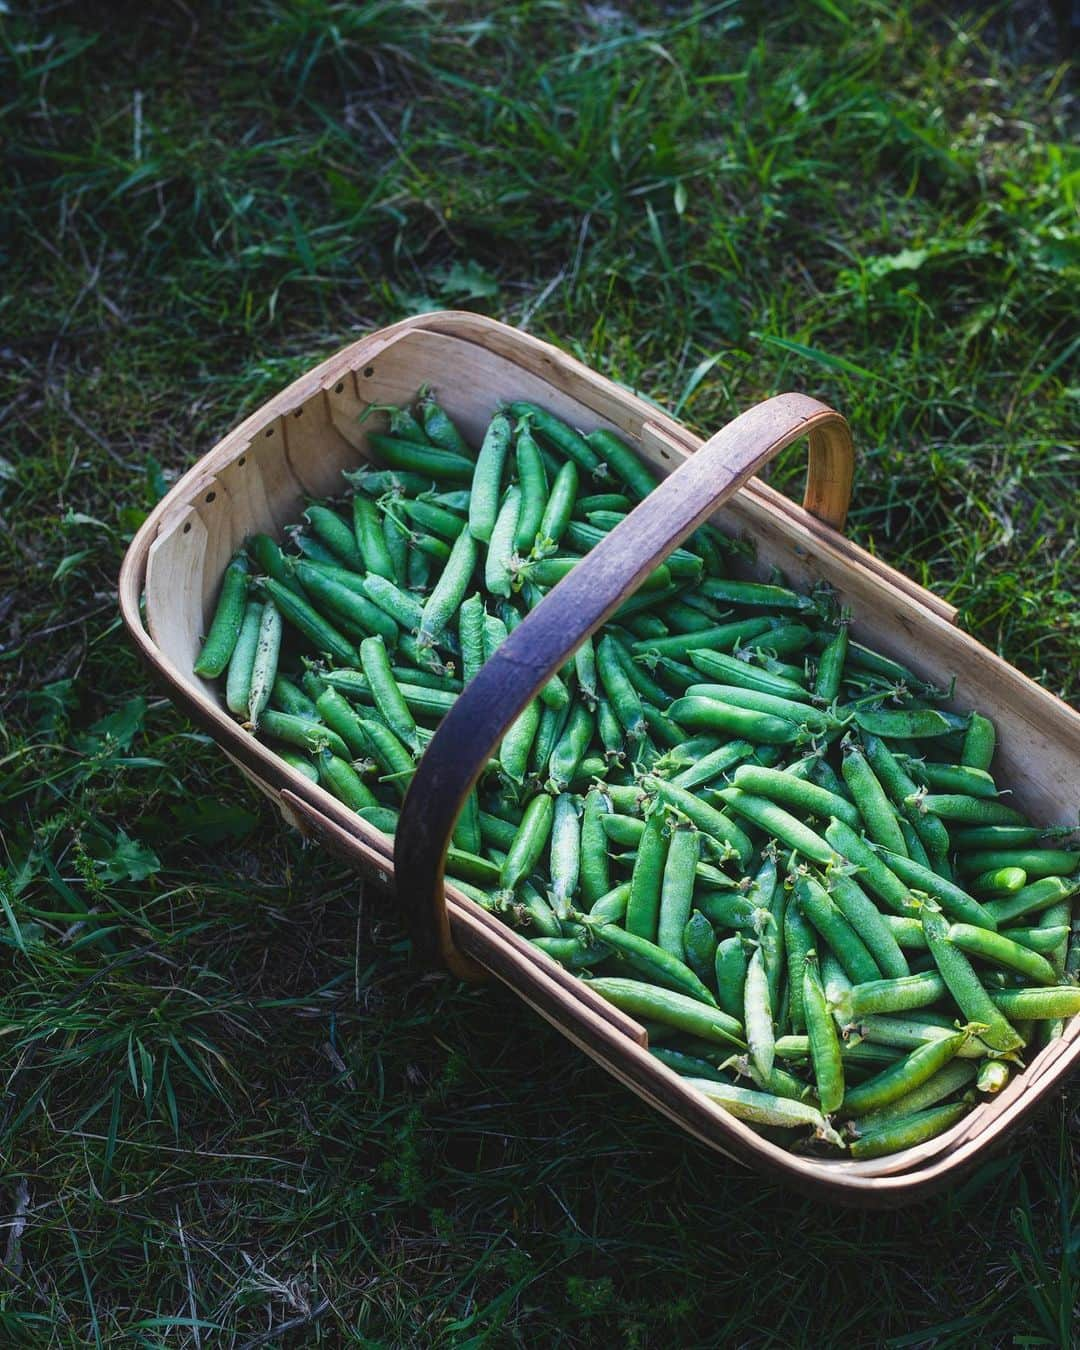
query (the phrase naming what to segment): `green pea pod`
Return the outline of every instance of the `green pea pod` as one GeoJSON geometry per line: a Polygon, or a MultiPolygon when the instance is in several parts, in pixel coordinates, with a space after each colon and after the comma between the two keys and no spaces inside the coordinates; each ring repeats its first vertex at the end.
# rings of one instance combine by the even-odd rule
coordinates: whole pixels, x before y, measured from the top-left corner
{"type": "Polygon", "coordinates": [[[511,894],[533,870],[548,845],[554,818],[554,799],[546,793],[539,793],[531,799],[526,806],[513,843],[501,866],[499,881],[502,892],[511,894]]]}
{"type": "Polygon", "coordinates": [[[1009,1022],[994,1004],[965,955],[949,936],[949,923],[940,911],[926,905],[922,913],[922,922],[932,957],[954,1000],[969,1021],[984,1024],[979,1037],[999,1054],[1022,1048],[1023,1042],[1009,1022]]]}
{"type": "Polygon", "coordinates": [[[887,1105],[915,1089],[955,1058],[967,1038],[966,1033],[959,1032],[921,1046],[877,1075],[847,1092],[843,1103],[845,1116],[860,1116],[874,1109],[887,1105]]]}
{"type": "Polygon", "coordinates": [[[611,811],[611,800],[601,788],[592,788],[586,796],[582,819],[581,842],[581,892],[583,904],[591,911],[595,903],[610,890],[610,868],[603,825],[604,819],[611,811]]]}
{"type": "Polygon", "coordinates": [[[626,926],[628,932],[652,942],[657,938],[663,870],[667,855],[668,841],[664,811],[654,808],[648,815],[634,865],[631,881],[631,894],[627,909],[626,926]]]}
{"type": "Polygon", "coordinates": [[[805,958],[803,982],[803,1008],[820,1106],[823,1112],[831,1114],[840,1108],[845,1092],[844,1069],[835,1021],[828,1007],[818,971],[817,954],[812,950],[805,958]]]}
{"type": "Polygon", "coordinates": [[[881,972],[865,944],[820,883],[811,877],[804,875],[797,880],[794,891],[795,898],[803,914],[828,945],[851,980],[856,983],[878,979],[881,972]]]}
{"type": "Polygon", "coordinates": [[[895,937],[877,907],[851,877],[836,869],[830,869],[826,874],[826,888],[837,906],[867,947],[882,973],[888,978],[900,978],[910,973],[909,965],[895,937]]]}
{"type": "Polygon", "coordinates": [[[710,1043],[745,1049],[741,1024],[714,1006],[676,991],[633,980],[612,977],[591,979],[586,981],[592,989],[613,1004],[635,1017],[643,1017],[687,1033],[710,1043]]]}
{"type": "Polygon", "coordinates": [[[514,540],[521,503],[521,493],[515,485],[508,489],[492,530],[484,566],[484,584],[489,593],[507,598],[511,595],[513,574],[514,540]]]}
{"type": "Polygon", "coordinates": [[[539,700],[533,699],[511,725],[500,744],[499,755],[499,766],[504,777],[514,786],[520,788],[524,782],[532,746],[539,726],[541,711],[539,700]]]}
{"type": "Polygon", "coordinates": [[[317,720],[318,716],[314,701],[307,696],[299,687],[286,677],[279,673],[275,678],[271,691],[271,700],[276,710],[306,717],[311,720],[317,720]]]}
{"type": "MultiPolygon", "coordinates": [[[[773,674],[739,657],[706,649],[699,649],[688,652],[690,661],[701,673],[723,685],[740,687],[797,702],[805,702],[810,696],[805,687],[794,680],[773,674]]],[[[698,616],[704,619],[707,626],[707,616],[698,616]]]]}
{"type": "Polygon", "coordinates": [[[359,655],[355,648],[333,625],[329,623],[305,600],[271,578],[264,578],[261,583],[269,598],[273,600],[285,620],[303,634],[317,651],[327,653],[343,664],[355,666],[359,664],[359,655]]]}
{"type": "Polygon", "coordinates": [[[824,832],[825,839],[841,857],[858,868],[858,881],[901,914],[916,913],[916,908],[908,888],[900,878],[885,865],[871,847],[848,824],[834,818],[824,832]]]}
{"type": "Polygon", "coordinates": [[[757,743],[778,744],[792,744],[806,739],[807,735],[797,724],[785,719],[721,702],[710,697],[684,696],[671,704],[667,711],[669,717],[688,730],[704,729],[713,730],[757,743]]]}
{"type": "Polygon", "coordinates": [[[369,684],[376,708],[391,729],[414,753],[419,749],[416,722],[392,672],[384,643],[380,637],[369,637],[360,644],[360,656],[363,673],[369,684]]]}
{"type": "Polygon", "coordinates": [[[640,739],[645,733],[646,727],[640,697],[625,674],[616,643],[609,635],[605,635],[597,645],[596,656],[598,677],[607,699],[619,722],[630,737],[640,739]]]}
{"type": "Polygon", "coordinates": [[[1036,984],[1050,987],[1058,982],[1058,973],[1046,958],[1001,934],[964,923],[953,923],[948,928],[947,939],[966,954],[1005,968],[1017,971],[1036,984]]]}
{"type": "Polygon", "coordinates": [[[318,776],[321,783],[336,797],[353,810],[376,807],[378,803],[374,795],[357,774],[350,763],[327,750],[323,750],[318,761],[318,776]]]}
{"type": "Polygon", "coordinates": [[[282,637],[282,621],[280,612],[271,599],[263,607],[249,682],[247,717],[252,729],[256,729],[260,718],[269,701],[276,675],[282,637]]]}
{"type": "Polygon", "coordinates": [[[907,856],[906,844],[891,803],[868,761],[859,748],[850,742],[845,744],[841,772],[865,825],[870,838],[896,854],[907,856]]]}
{"type": "MultiPolygon", "coordinates": [[[[472,481],[468,519],[469,531],[475,540],[486,543],[491,539],[499,509],[502,479],[511,439],[511,423],[504,414],[496,414],[489,424],[476,460],[472,481]]],[[[516,513],[512,525],[516,529],[516,513]]],[[[512,548],[513,534],[511,530],[510,543],[512,548]]]]}
{"type": "Polygon", "coordinates": [[[398,582],[398,573],[388,547],[379,511],[370,500],[361,495],[353,498],[353,523],[356,548],[363,570],[381,575],[393,582],[398,582]]]}
{"type": "Polygon", "coordinates": [[[954,724],[945,714],[933,709],[909,709],[872,712],[859,709],[854,712],[854,719],[857,725],[867,732],[885,739],[919,739],[947,735],[955,729],[954,724]]]}
{"type": "Polygon", "coordinates": [[[802,702],[734,684],[695,683],[687,688],[686,697],[702,697],[795,723],[819,735],[839,729],[844,723],[830,712],[802,702]]]}
{"type": "Polygon", "coordinates": [[[590,474],[603,476],[600,458],[581,435],[555,416],[534,403],[519,400],[509,404],[509,411],[519,418],[528,418],[532,429],[566,458],[590,474]]]}
{"type": "Polygon", "coordinates": [[[857,1136],[850,1145],[851,1157],[855,1160],[864,1160],[899,1152],[904,1149],[914,1147],[942,1133],[962,1118],[971,1108],[969,1101],[963,1100],[892,1119],[878,1128],[857,1136]]]}
{"type": "Polygon", "coordinates": [[[789,1002],[788,1007],[788,1018],[793,1029],[800,1032],[805,1028],[804,989],[803,976],[807,954],[817,946],[816,932],[795,903],[788,903],[785,908],[783,921],[784,933],[784,949],[788,975],[789,1002]]]}
{"type": "Polygon", "coordinates": [[[770,1074],[775,1056],[775,1032],[768,980],[762,948],[758,945],[749,959],[744,987],[744,1020],[749,1051],[754,1065],[765,1078],[770,1074]]]}
{"type": "Polygon", "coordinates": [[[734,785],[742,791],[793,807],[804,815],[818,815],[827,821],[834,816],[856,829],[861,825],[859,811],[841,796],[801,779],[792,778],[790,769],[761,768],[758,764],[744,764],[734,772],[734,785]]]}
{"type": "Polygon", "coordinates": [[[605,428],[598,428],[586,437],[589,446],[606,466],[610,474],[625,485],[636,500],[641,500],[649,494],[658,481],[656,473],[644,463],[630,447],[626,445],[612,432],[605,428]]]}
{"type": "Polygon", "coordinates": [[[1065,877],[1075,872],[1080,865],[1080,851],[1045,849],[994,849],[990,850],[978,850],[962,855],[958,861],[958,871],[963,876],[1001,869],[1021,869],[1025,874],[1025,880],[1036,880],[1052,876],[1065,877]]]}
{"type": "Polygon", "coordinates": [[[409,441],[379,433],[372,433],[368,439],[370,447],[380,460],[392,468],[419,474],[438,483],[470,483],[474,470],[474,461],[465,453],[457,453],[435,446],[425,447],[409,441]]]}
{"type": "Polygon", "coordinates": [[[687,959],[682,933],[690,917],[696,874],[695,870],[700,857],[701,840],[697,829],[679,827],[672,832],[663,871],[659,908],[657,944],[681,961],[687,959]]]}
{"type": "Polygon", "coordinates": [[[741,1023],[745,1022],[744,995],[748,964],[746,945],[740,936],[730,936],[716,945],[715,965],[718,1005],[732,1017],[741,1023]]]}
{"type": "Polygon", "coordinates": [[[861,1116],[856,1129],[865,1132],[877,1129],[887,1123],[937,1104],[954,1093],[970,1086],[985,1066],[1003,1062],[984,1060],[981,1068],[969,1059],[962,1059],[958,1057],[927,1079],[918,1087],[887,1105],[868,1112],[861,1116]]]}
{"type": "Polygon", "coordinates": [[[827,842],[799,820],[774,802],[764,797],[755,796],[737,788],[713,789],[710,795],[728,806],[732,811],[755,824],[767,833],[797,851],[805,857],[826,865],[835,860],[835,852],[827,842]]]}
{"type": "Polygon", "coordinates": [[[287,586],[298,594],[299,588],[290,570],[287,559],[276,541],[268,535],[260,533],[249,538],[248,545],[253,559],[259,571],[287,586]]]}
{"type": "Polygon", "coordinates": [[[702,831],[714,839],[730,845],[743,865],[747,864],[753,852],[753,846],[748,836],[730,817],[700,799],[693,793],[649,774],[641,780],[640,786],[649,793],[657,796],[684,815],[702,831]]]}
{"type": "Polygon", "coordinates": [[[992,722],[977,712],[973,712],[965,737],[961,757],[961,764],[976,769],[988,771],[994,755],[996,739],[996,731],[992,722]]]}
{"type": "Polygon", "coordinates": [[[753,618],[716,626],[699,632],[676,634],[666,638],[637,640],[631,647],[635,654],[648,653],[675,658],[685,657],[693,650],[706,648],[722,652],[732,652],[739,644],[751,641],[775,629],[775,620],[768,618],[753,618]]]}
{"type": "Polygon", "coordinates": [[[573,781],[593,735],[595,724],[593,716],[583,703],[575,703],[571,709],[562,734],[553,748],[547,767],[550,785],[553,790],[561,792],[573,781]]]}
{"type": "Polygon", "coordinates": [[[1046,988],[1002,990],[990,992],[990,999],[997,1009],[1009,1019],[1017,1021],[1060,1019],[1070,1018],[1080,1013],[1080,987],[1072,984],[1046,988]]]}
{"type": "Polygon", "coordinates": [[[999,802],[960,794],[920,794],[908,799],[907,803],[924,812],[929,812],[944,820],[978,824],[1024,825],[1027,818],[1020,812],[999,802]]]}
{"type": "Polygon", "coordinates": [[[652,942],[626,931],[616,923],[601,921],[590,915],[576,915],[577,919],[639,973],[652,983],[656,983],[716,1008],[716,1001],[709,989],[683,961],[652,942]]]}
{"type": "Polygon", "coordinates": [[[449,416],[429,392],[422,394],[418,406],[426,437],[434,445],[442,450],[463,456],[468,456],[470,452],[467,442],[449,416]]]}
{"type": "Polygon", "coordinates": [[[626,910],[629,900],[631,886],[629,882],[625,882],[613,888],[594,902],[589,912],[591,917],[609,922],[622,923],[625,917],[626,910]]]}
{"type": "Polygon", "coordinates": [[[958,886],[908,858],[882,849],[881,854],[888,868],[910,886],[933,896],[941,908],[952,918],[992,930],[997,928],[996,920],[991,912],[958,886]]]}
{"type": "MultiPolygon", "coordinates": [[[[335,511],[319,504],[312,504],[304,513],[317,537],[343,565],[355,571],[364,571],[365,564],[358,548],[355,533],[335,511]]],[[[374,510],[370,503],[365,503],[374,510]]]]}
{"type": "Polygon", "coordinates": [[[249,581],[249,567],[246,557],[239,552],[230,561],[225,570],[214,616],[202,648],[194,666],[194,673],[205,678],[217,678],[227,666],[240,634],[245,614],[249,581]]]}
{"type": "Polygon", "coordinates": [[[568,919],[573,899],[578,889],[581,863],[581,837],[580,800],[565,791],[555,798],[551,836],[549,872],[551,883],[549,897],[555,913],[560,920],[568,919]]]}
{"type": "Polygon", "coordinates": [[[706,985],[711,987],[715,985],[715,963],[717,947],[717,940],[711,924],[700,911],[693,911],[684,926],[681,938],[687,964],[706,985]]]}
{"type": "Polygon", "coordinates": [[[352,633],[380,636],[393,646],[398,636],[398,625],[393,617],[368,598],[363,578],[339,568],[330,569],[318,564],[299,562],[293,567],[293,574],[317,610],[327,615],[330,622],[352,633]]]}
{"type": "Polygon", "coordinates": [[[239,634],[230,657],[227,674],[225,699],[227,708],[238,717],[248,718],[252,674],[257,652],[264,606],[256,600],[248,600],[239,634]]]}
{"type": "Polygon", "coordinates": [[[1069,880],[1060,877],[1052,876],[1031,883],[1015,893],[1001,899],[989,901],[984,907],[998,925],[1004,924],[1028,914],[1044,910],[1073,896],[1080,888],[1080,877],[1069,880]]]}
{"type": "Polygon", "coordinates": [[[836,634],[823,649],[819,659],[812,695],[817,699],[828,704],[834,702],[839,694],[849,645],[847,620],[842,620],[836,634]]]}
{"type": "Polygon", "coordinates": [[[539,556],[556,550],[570,522],[578,490],[579,474],[574,462],[567,462],[556,473],[542,516],[534,552],[539,556]]]}
{"type": "Polygon", "coordinates": [[[331,728],[320,722],[300,716],[267,709],[261,718],[261,731],[269,738],[316,753],[325,746],[335,754],[345,758],[349,757],[350,749],[343,739],[331,728]]]}
{"type": "Polygon", "coordinates": [[[866,1016],[908,1011],[928,1007],[942,999],[948,991],[944,979],[937,972],[927,971],[895,978],[870,980],[858,983],[842,991],[833,1006],[837,1016],[843,1024],[849,1025],[866,1016]]]}
{"type": "Polygon", "coordinates": [[[468,590],[477,558],[477,544],[471,533],[463,531],[453,545],[451,555],[439,579],[423,607],[418,627],[420,643],[432,645],[458,610],[468,590]]]}
{"type": "Polygon", "coordinates": [[[796,1101],[773,1094],[716,1083],[707,1079],[686,1079],[688,1083],[725,1110],[737,1118],[756,1125],[780,1128],[812,1128],[817,1136],[839,1147],[843,1147],[842,1141],[818,1109],[808,1103],[796,1101]]]}
{"type": "MultiPolygon", "coordinates": [[[[674,786],[688,790],[704,786],[712,782],[742,760],[750,757],[754,752],[754,746],[747,740],[735,740],[719,746],[699,756],[695,750],[688,766],[670,779],[674,786]]],[[[690,742],[681,742],[677,749],[690,742]]]]}

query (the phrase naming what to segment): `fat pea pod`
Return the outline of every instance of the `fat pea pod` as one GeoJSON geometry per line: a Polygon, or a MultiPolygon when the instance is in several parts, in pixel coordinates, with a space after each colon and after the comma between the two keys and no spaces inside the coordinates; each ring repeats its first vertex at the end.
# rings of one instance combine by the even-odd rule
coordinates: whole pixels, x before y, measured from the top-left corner
{"type": "Polygon", "coordinates": [[[252,730],[256,730],[260,718],[269,701],[276,676],[282,638],[283,625],[280,613],[272,600],[267,600],[262,611],[250,676],[248,692],[247,718],[252,730]]]}
{"type": "Polygon", "coordinates": [[[934,897],[940,906],[950,917],[960,921],[974,924],[993,931],[999,926],[991,911],[958,886],[908,858],[879,847],[879,851],[887,867],[910,886],[934,897]]]}
{"type": "Polygon", "coordinates": [[[369,437],[369,445],[378,459],[391,468],[418,474],[437,483],[470,483],[474,470],[474,461],[469,453],[446,450],[437,445],[425,446],[383,433],[372,433],[369,437]]]}
{"type": "Polygon", "coordinates": [[[823,864],[830,864],[836,856],[832,847],[815,832],[774,802],[764,797],[759,797],[736,787],[710,790],[711,798],[722,802],[738,815],[750,821],[771,836],[780,840],[806,857],[823,864]]]}
{"type": "Polygon", "coordinates": [[[649,793],[658,797],[692,821],[703,832],[713,838],[729,845],[736,853],[740,862],[745,866],[753,854],[753,846],[749,837],[730,817],[700,799],[693,793],[652,775],[646,775],[641,780],[640,787],[649,793]]]}
{"type": "Polygon", "coordinates": [[[380,714],[390,728],[415,754],[420,748],[415,719],[391,669],[389,659],[384,642],[380,637],[365,638],[359,647],[362,671],[369,684],[373,701],[380,714]]]}
{"type": "Polygon", "coordinates": [[[594,991],[632,1016],[646,1018],[714,1044],[745,1049],[742,1024],[718,1008],[684,994],[638,981],[612,977],[591,979],[587,982],[594,991]]]}
{"type": "Polygon", "coordinates": [[[554,799],[546,793],[539,793],[531,799],[525,808],[514,841],[501,865],[499,877],[500,897],[508,901],[521,883],[533,870],[548,845],[554,817],[554,799]]]}
{"type": "Polygon", "coordinates": [[[810,1127],[817,1137],[838,1146],[843,1146],[842,1141],[819,1110],[808,1103],[767,1093],[714,1082],[707,1079],[687,1079],[686,1082],[735,1117],[757,1125],[784,1128],[810,1127]]]}
{"type": "Polygon", "coordinates": [[[353,498],[353,521],[355,542],[361,569],[381,575],[394,582],[399,581],[399,575],[388,547],[380,514],[376,506],[366,497],[358,495],[353,498]]]}
{"type": "Polygon", "coordinates": [[[800,875],[795,884],[794,896],[803,915],[828,945],[850,979],[856,983],[879,979],[881,972],[869,950],[820,882],[808,875],[800,875]]]}
{"type": "Polygon", "coordinates": [[[574,918],[584,926],[650,982],[676,991],[714,1008],[718,1006],[710,990],[684,962],[656,944],[626,931],[616,923],[606,922],[591,915],[574,914],[574,918]]]}
{"type": "Polygon", "coordinates": [[[298,630],[312,645],[317,651],[329,654],[343,664],[355,666],[359,664],[359,656],[354,646],[331,624],[326,621],[310,604],[283,585],[270,578],[263,578],[260,584],[267,595],[275,604],[285,620],[298,630]]]}
{"type": "Polygon", "coordinates": [[[463,531],[454,543],[451,554],[437,583],[423,606],[418,627],[420,645],[433,645],[460,606],[468,590],[477,559],[477,543],[469,531],[463,531]]]}
{"type": "Polygon", "coordinates": [[[488,593],[506,598],[511,595],[512,585],[514,550],[514,541],[521,505],[521,492],[516,486],[511,486],[507,491],[496,518],[489,540],[484,566],[484,583],[488,593]]]}
{"type": "Polygon", "coordinates": [[[228,709],[237,716],[248,720],[252,674],[258,648],[264,605],[255,600],[248,600],[246,605],[238,636],[229,659],[226,680],[225,702],[228,709]]]}
{"type": "Polygon", "coordinates": [[[491,539],[499,509],[503,473],[511,442],[511,423],[504,414],[496,414],[489,423],[478,454],[472,480],[467,527],[475,540],[486,543],[491,539]]]}
{"type": "Polygon", "coordinates": [[[716,976],[715,965],[717,946],[715,933],[710,922],[700,911],[695,910],[687,920],[681,936],[686,963],[707,987],[715,988],[716,976]]]}
{"type": "Polygon", "coordinates": [[[967,1038],[965,1033],[959,1032],[922,1046],[877,1075],[847,1092],[843,1102],[845,1116],[858,1116],[887,1105],[917,1088],[955,1058],[967,1038]]]}
{"type": "Polygon", "coordinates": [[[907,849],[892,806],[881,783],[861,750],[851,740],[844,743],[841,771],[856,806],[865,823],[870,838],[896,854],[907,856],[907,849]]]}
{"type": "Polygon", "coordinates": [[[626,916],[626,929],[630,933],[654,943],[658,934],[659,912],[664,866],[666,861],[669,837],[666,825],[666,812],[655,806],[647,816],[634,864],[631,880],[631,893],[626,916]]]}
{"type": "Polygon", "coordinates": [[[238,639],[244,619],[250,577],[247,559],[242,552],[233,556],[224,572],[217,605],[205,641],[194,666],[194,673],[205,678],[216,678],[226,669],[238,639]]]}
{"type": "Polygon", "coordinates": [[[733,776],[734,787],[746,792],[798,810],[801,814],[820,817],[826,820],[835,817],[844,821],[853,828],[860,827],[861,819],[858,809],[842,797],[806,780],[792,777],[789,770],[776,770],[753,765],[741,765],[733,776]]]}
{"type": "Polygon", "coordinates": [[[1007,1019],[994,1004],[965,955],[949,936],[950,925],[941,911],[928,905],[923,906],[922,921],[931,955],[955,1002],[969,1021],[984,1024],[979,1037],[996,1052],[1005,1053],[1022,1048],[1023,1042],[1007,1019]]]}
{"type": "Polygon", "coordinates": [[[533,430],[547,442],[561,452],[564,457],[592,475],[603,477],[605,472],[602,467],[600,457],[583,436],[551,413],[532,402],[519,400],[509,404],[509,410],[516,418],[527,418],[533,430]]]}
{"type": "Polygon", "coordinates": [[[837,1111],[843,1102],[845,1091],[844,1068],[835,1021],[828,1007],[819,974],[816,951],[810,951],[805,957],[803,978],[802,1007],[810,1045],[811,1057],[821,1110],[827,1114],[837,1111]]]}
{"type": "Polygon", "coordinates": [[[290,575],[300,582],[302,588],[301,599],[308,596],[317,610],[327,615],[331,624],[340,625],[352,633],[367,635],[377,634],[392,645],[396,642],[399,632],[398,621],[369,598],[363,578],[344,569],[301,561],[292,566],[290,575]]]}
{"type": "Polygon", "coordinates": [[[892,1154],[924,1143],[942,1133],[958,1121],[971,1109],[972,1103],[966,1099],[890,1119],[876,1128],[857,1133],[850,1145],[850,1155],[855,1160],[864,1160],[892,1154]]]}
{"type": "Polygon", "coordinates": [[[657,931],[657,945],[681,961],[685,961],[686,955],[683,939],[683,931],[690,917],[696,876],[696,868],[700,858],[701,840],[696,827],[678,827],[672,831],[662,874],[657,931]]]}

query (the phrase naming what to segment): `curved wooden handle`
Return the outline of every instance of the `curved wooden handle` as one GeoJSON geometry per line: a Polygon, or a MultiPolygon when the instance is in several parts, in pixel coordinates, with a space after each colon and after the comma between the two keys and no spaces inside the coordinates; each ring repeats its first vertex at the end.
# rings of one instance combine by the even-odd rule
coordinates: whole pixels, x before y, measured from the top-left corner
{"type": "Polygon", "coordinates": [[[395,889],[405,909],[417,959],[427,965],[445,964],[465,974],[464,958],[453,946],[443,892],[445,854],[462,804],[511,723],[578,646],[604,622],[659,563],[766,462],[803,435],[809,434],[811,451],[806,504],[818,503],[828,522],[842,527],[853,473],[853,447],[846,421],[828,406],[801,394],[782,394],[744,412],[704,444],[628,515],[540,602],[487,661],[444,717],[418,766],[402,808],[394,843],[395,889]]]}

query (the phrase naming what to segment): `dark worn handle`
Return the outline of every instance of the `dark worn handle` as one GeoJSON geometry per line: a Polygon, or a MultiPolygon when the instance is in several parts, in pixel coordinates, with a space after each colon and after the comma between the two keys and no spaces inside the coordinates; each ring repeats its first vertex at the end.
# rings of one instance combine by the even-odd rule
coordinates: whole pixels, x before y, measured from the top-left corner
{"type": "Polygon", "coordinates": [[[394,855],[396,891],[405,909],[417,959],[425,965],[444,964],[461,973],[466,963],[453,945],[443,891],[445,854],[465,799],[512,722],[579,645],[605,621],[657,565],[767,461],[803,435],[810,435],[810,456],[807,498],[831,524],[842,525],[852,478],[853,450],[848,425],[838,413],[811,397],[786,393],[755,406],[726,426],[680,466],[588,553],[518,626],[479,671],[442,720],[416,770],[398,822],[394,855]]]}

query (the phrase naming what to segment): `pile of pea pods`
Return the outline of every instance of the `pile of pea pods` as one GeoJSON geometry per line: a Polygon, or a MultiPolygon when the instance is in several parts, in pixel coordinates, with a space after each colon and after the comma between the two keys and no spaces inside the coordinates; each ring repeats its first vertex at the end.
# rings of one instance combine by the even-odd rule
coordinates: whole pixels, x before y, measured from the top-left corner
{"type": "MultiPolygon", "coordinates": [[[[721,1107],[788,1147],[872,1158],[931,1139],[1005,1084],[1080,1008],[1080,924],[1072,916],[1080,853],[1068,847],[1069,828],[1039,828],[1011,805],[992,775],[995,728],[982,713],[946,711],[949,693],[854,640],[836,594],[732,576],[747,545],[705,525],[664,561],[517,718],[463,809],[446,871],[466,894],[647,1027],[652,1055],[721,1107]]],[[[266,535],[253,536],[229,565],[196,673],[224,680],[227,707],[294,767],[390,835],[417,760],[458,693],[523,617],[656,484],[653,472],[609,430],[583,435],[537,405],[516,401],[495,413],[476,451],[432,396],[421,390],[414,408],[388,408],[388,430],[368,438],[378,464],[347,473],[337,502],[312,504],[284,547],[266,535]]]]}

